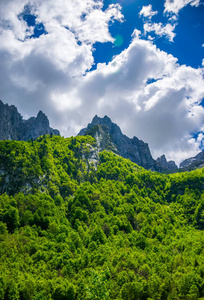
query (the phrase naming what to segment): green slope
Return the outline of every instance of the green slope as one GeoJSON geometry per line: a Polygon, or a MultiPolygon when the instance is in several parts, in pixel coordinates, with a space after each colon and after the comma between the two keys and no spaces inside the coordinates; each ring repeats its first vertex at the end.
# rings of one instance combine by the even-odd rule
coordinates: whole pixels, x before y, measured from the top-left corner
{"type": "Polygon", "coordinates": [[[204,170],[164,175],[146,170],[125,159],[110,152],[94,153],[95,140],[90,136],[71,138],[44,136],[32,142],[0,141],[0,299],[50,300],[77,299],[115,299],[119,300],[150,299],[198,299],[204,296],[204,170]]]}

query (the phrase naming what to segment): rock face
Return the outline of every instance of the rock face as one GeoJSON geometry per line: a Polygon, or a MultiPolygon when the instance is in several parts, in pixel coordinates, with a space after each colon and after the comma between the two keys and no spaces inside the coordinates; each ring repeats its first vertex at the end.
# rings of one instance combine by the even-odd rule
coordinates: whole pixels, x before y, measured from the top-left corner
{"type": "Polygon", "coordinates": [[[38,114],[36,118],[32,116],[29,120],[24,120],[14,105],[9,106],[8,104],[4,104],[0,99],[0,140],[23,140],[25,141],[29,139],[35,139],[41,135],[47,134],[60,135],[60,132],[57,130],[49,127],[49,121],[46,115],[41,111],[38,114]]]}
{"type": "Polygon", "coordinates": [[[121,128],[112,122],[110,118],[106,116],[102,118],[95,116],[90,124],[85,128],[80,131],[78,135],[90,135],[96,138],[100,151],[107,149],[112,151],[122,156],[122,157],[130,159],[133,162],[147,169],[156,170],[156,172],[160,168],[157,163],[152,157],[147,143],[145,143],[137,138],[138,137],[129,138],[121,132],[121,128]]]}
{"type": "Polygon", "coordinates": [[[187,170],[193,170],[195,169],[204,167],[204,151],[203,151],[199,153],[194,157],[184,160],[180,165],[180,169],[187,170]]]}
{"type": "MultiPolygon", "coordinates": [[[[89,135],[93,136],[96,140],[96,147],[98,152],[100,152],[104,150],[104,149],[109,150],[117,154],[119,154],[119,152],[116,146],[113,142],[110,135],[108,127],[104,125],[100,124],[98,124],[91,126],[86,130],[85,135],[89,135]]],[[[83,135],[85,134],[80,134],[79,132],[79,135],[83,135]]],[[[83,132],[83,129],[82,130],[83,132]]]]}
{"type": "Polygon", "coordinates": [[[162,155],[162,156],[156,159],[156,162],[162,167],[162,171],[173,171],[178,169],[178,168],[174,161],[169,161],[167,162],[165,155],[162,155]]]}

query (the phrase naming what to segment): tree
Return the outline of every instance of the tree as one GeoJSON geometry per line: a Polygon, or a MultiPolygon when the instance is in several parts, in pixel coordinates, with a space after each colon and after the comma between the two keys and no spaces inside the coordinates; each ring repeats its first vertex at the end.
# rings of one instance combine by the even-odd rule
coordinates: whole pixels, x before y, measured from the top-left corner
{"type": "Polygon", "coordinates": [[[92,273],[89,286],[86,289],[86,299],[95,300],[108,300],[110,299],[110,295],[109,297],[110,292],[108,289],[108,280],[110,276],[110,273],[108,269],[100,273],[96,271],[92,270],[92,273]]]}

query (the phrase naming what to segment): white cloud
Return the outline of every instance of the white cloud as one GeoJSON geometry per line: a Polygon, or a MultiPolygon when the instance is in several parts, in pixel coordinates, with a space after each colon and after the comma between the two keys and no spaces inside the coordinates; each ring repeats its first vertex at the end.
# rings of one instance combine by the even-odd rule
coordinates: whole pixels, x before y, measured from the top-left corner
{"type": "Polygon", "coordinates": [[[192,6],[194,6],[198,7],[200,5],[201,1],[199,0],[166,0],[165,3],[165,8],[164,12],[167,13],[172,13],[178,15],[179,11],[184,7],[189,4],[192,6]]]}
{"type": "MultiPolygon", "coordinates": [[[[52,0],[48,1],[32,0],[1,0],[0,5],[0,53],[1,59],[0,78],[2,79],[0,88],[1,96],[6,101],[15,101],[19,104],[19,108],[23,110],[31,92],[33,95],[33,101],[38,102],[42,109],[47,107],[50,96],[58,90],[63,91],[69,89],[74,82],[73,77],[81,76],[93,66],[93,43],[98,42],[115,42],[109,32],[109,23],[117,20],[122,22],[123,17],[120,11],[121,7],[118,4],[109,6],[104,12],[102,9],[103,5],[103,1],[85,0],[66,1],[60,0],[56,1],[52,0]],[[42,24],[47,32],[38,38],[32,38],[33,27],[29,27],[23,19],[22,15],[25,11],[26,7],[36,18],[36,23],[42,24]],[[45,102],[37,99],[43,97],[45,102]]],[[[27,109],[38,109],[38,105],[27,103],[27,109]]]]}
{"type": "Polygon", "coordinates": [[[72,87],[77,87],[79,83],[78,77],[82,76],[93,66],[93,43],[98,42],[112,42],[114,41],[109,32],[109,24],[117,20],[122,22],[123,17],[120,11],[121,7],[118,4],[109,6],[104,12],[102,9],[103,5],[103,1],[86,0],[65,1],[61,0],[56,1],[52,0],[48,1],[32,0],[1,0],[0,5],[0,78],[1,82],[0,91],[1,99],[6,102],[16,105],[23,115],[27,117],[37,113],[40,108],[52,117],[57,126],[62,117],[55,112],[61,112],[64,105],[66,109],[78,108],[80,101],[74,97],[75,93],[72,87]],[[23,21],[22,14],[25,10],[27,4],[28,8],[35,17],[38,24],[43,23],[46,33],[37,38],[29,38],[32,34],[30,28],[25,21],[23,21]],[[58,95],[62,95],[61,101],[58,101],[58,95]],[[70,98],[66,101],[66,94],[70,98]]]}
{"type": "Polygon", "coordinates": [[[141,34],[141,31],[136,29],[135,28],[131,36],[133,38],[139,39],[141,34]]]}
{"type": "MultiPolygon", "coordinates": [[[[203,68],[195,69],[185,66],[178,66],[176,58],[156,48],[152,41],[145,41],[140,38],[140,32],[136,29],[132,36],[132,41],[128,48],[118,55],[108,64],[98,64],[96,70],[87,72],[93,66],[93,42],[114,42],[109,32],[109,24],[115,20],[122,22],[123,18],[118,5],[110,5],[106,11],[102,10],[102,1],[84,0],[67,1],[59,0],[41,1],[33,0],[29,2],[37,23],[43,23],[47,34],[42,35],[38,38],[29,38],[32,34],[32,29],[22,20],[17,17],[23,10],[27,0],[1,0],[0,5],[1,14],[0,27],[0,93],[2,101],[15,104],[24,116],[31,116],[36,114],[40,108],[47,114],[53,127],[59,128],[65,136],[77,133],[81,127],[86,126],[95,114],[102,116],[109,115],[123,130],[130,137],[134,135],[148,143],[155,158],[165,153],[168,159],[174,159],[178,162],[197,153],[200,140],[192,141],[192,133],[200,130],[204,121],[204,110],[200,103],[204,96],[203,68]]],[[[172,41],[174,36],[173,27],[153,24],[145,30],[149,32],[154,28],[155,33],[159,35],[165,35],[172,41]]]]}
{"type": "Polygon", "coordinates": [[[202,61],[202,65],[204,68],[204,58],[202,61]]]}
{"type": "Polygon", "coordinates": [[[37,22],[44,25],[47,35],[43,35],[36,39],[26,39],[28,34],[33,35],[28,26],[19,16],[24,10],[25,5],[28,5],[28,1],[24,0],[1,2],[0,7],[1,11],[4,12],[1,16],[1,21],[0,50],[3,49],[9,52],[12,57],[16,60],[26,56],[29,56],[31,52],[35,52],[35,54],[44,55],[49,58],[61,69],[65,71],[68,67],[70,72],[74,75],[83,73],[92,66],[93,62],[92,49],[92,44],[96,42],[103,42],[114,41],[108,30],[109,22],[116,20],[122,21],[122,16],[119,5],[110,5],[106,11],[102,11],[102,1],[96,2],[92,0],[78,1],[55,1],[43,2],[36,0],[29,1],[30,10],[35,14],[37,22]],[[82,44],[79,46],[78,40],[82,44]]]}
{"type": "Polygon", "coordinates": [[[169,39],[172,43],[175,36],[176,35],[174,31],[175,27],[176,26],[169,23],[166,25],[165,26],[161,23],[150,23],[148,22],[144,24],[144,28],[145,34],[148,32],[155,32],[155,34],[161,37],[161,36],[165,36],[169,39]]]}
{"type": "Polygon", "coordinates": [[[81,115],[79,119],[86,115],[85,125],[96,112],[101,116],[107,114],[117,123],[121,126],[124,133],[130,136],[136,135],[139,138],[149,143],[152,152],[155,158],[165,153],[168,159],[175,159],[177,163],[186,158],[195,155],[199,150],[198,143],[190,143],[192,138],[191,133],[197,131],[202,125],[204,121],[204,108],[199,104],[204,96],[204,87],[203,72],[201,68],[197,70],[186,66],[179,66],[176,59],[172,56],[158,50],[151,42],[142,40],[137,38],[133,39],[132,43],[129,48],[116,57],[108,65],[102,64],[94,71],[88,74],[81,83],[80,89],[78,91],[78,97],[83,100],[79,110],[81,115]],[[148,78],[154,78],[155,82],[147,84],[148,78]]]}
{"type": "Polygon", "coordinates": [[[153,11],[152,9],[152,5],[150,4],[147,6],[143,6],[142,9],[139,14],[141,16],[146,17],[150,19],[159,12],[157,11],[153,11]]]}

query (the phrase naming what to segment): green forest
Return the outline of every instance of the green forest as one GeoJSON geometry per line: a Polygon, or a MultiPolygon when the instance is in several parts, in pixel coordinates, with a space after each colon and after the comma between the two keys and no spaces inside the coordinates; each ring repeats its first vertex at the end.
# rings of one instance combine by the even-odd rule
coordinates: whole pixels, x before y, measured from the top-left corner
{"type": "Polygon", "coordinates": [[[59,136],[45,135],[33,141],[0,141],[0,300],[72,300],[76,299],[111,300],[143,300],[204,299],[204,169],[198,169],[194,171],[171,174],[164,174],[148,171],[108,150],[98,154],[97,168],[95,162],[90,159],[90,154],[96,145],[95,139],[90,136],[81,136],[65,138],[59,136]]]}

